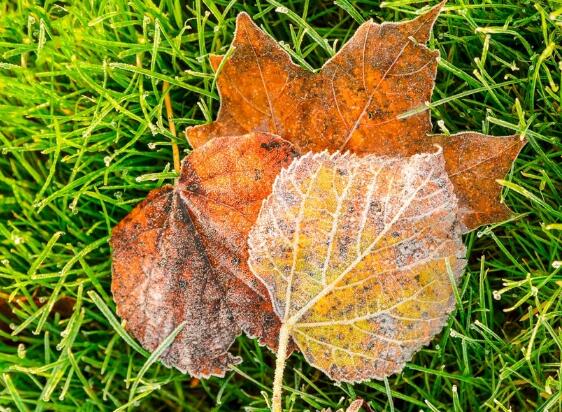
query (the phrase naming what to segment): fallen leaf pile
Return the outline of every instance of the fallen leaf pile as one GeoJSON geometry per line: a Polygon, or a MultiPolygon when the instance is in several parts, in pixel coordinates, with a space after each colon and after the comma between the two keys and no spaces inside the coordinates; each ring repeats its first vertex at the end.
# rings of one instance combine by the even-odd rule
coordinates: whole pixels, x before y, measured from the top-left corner
{"type": "Polygon", "coordinates": [[[279,411],[283,361],[296,344],[308,362],[338,381],[353,382],[384,377],[401,370],[410,357],[440,331],[454,307],[452,284],[460,278],[465,264],[461,233],[506,218],[510,211],[499,201],[501,188],[495,181],[505,176],[524,143],[516,136],[494,137],[471,132],[449,135],[431,135],[430,112],[422,109],[431,98],[439,54],[425,46],[443,3],[413,20],[400,23],[364,23],[338,53],[314,74],[294,64],[287,53],[244,13],[239,14],[230,57],[211,56],[222,104],[216,122],[187,129],[186,135],[194,150],[184,160],[177,184],[153,190],[113,231],[113,295],[127,328],[148,350],[155,350],[178,325],[186,324],[160,358],[165,364],[199,377],[220,376],[240,359],[227,352],[236,336],[243,332],[278,352],[273,408],[279,411]]]}

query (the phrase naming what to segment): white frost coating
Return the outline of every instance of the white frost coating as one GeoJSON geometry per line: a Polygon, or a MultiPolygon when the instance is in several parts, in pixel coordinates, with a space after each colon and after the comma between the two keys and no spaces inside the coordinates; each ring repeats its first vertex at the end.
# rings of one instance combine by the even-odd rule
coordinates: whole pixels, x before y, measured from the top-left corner
{"type": "Polygon", "coordinates": [[[406,159],[374,156],[360,157],[347,153],[309,153],[296,160],[277,177],[271,194],[264,202],[255,226],[249,235],[250,269],[268,288],[276,311],[290,330],[291,335],[308,361],[335,380],[352,382],[384,377],[401,370],[405,362],[441,329],[454,305],[454,297],[446,267],[449,263],[456,280],[460,277],[465,264],[456,197],[445,170],[442,152],[420,154],[406,159]]]}

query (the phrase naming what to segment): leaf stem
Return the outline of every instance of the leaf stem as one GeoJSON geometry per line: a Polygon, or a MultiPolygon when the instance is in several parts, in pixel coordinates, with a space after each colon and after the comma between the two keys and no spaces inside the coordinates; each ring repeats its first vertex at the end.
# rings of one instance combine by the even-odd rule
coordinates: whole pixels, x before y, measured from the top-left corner
{"type": "Polygon", "coordinates": [[[288,341],[289,341],[291,325],[284,322],[280,328],[278,348],[276,358],[276,363],[273,386],[272,407],[272,412],[282,412],[282,400],[281,393],[282,395],[283,377],[287,354],[288,341]]]}
{"type": "MultiPolygon", "coordinates": [[[[168,126],[172,135],[176,138],[176,131],[175,124],[173,118],[173,114],[170,96],[168,92],[169,86],[169,82],[164,80],[163,85],[164,100],[168,122],[168,126]]],[[[176,142],[172,140],[172,148],[173,156],[174,168],[177,173],[180,173],[180,159],[179,150],[176,142]]]]}

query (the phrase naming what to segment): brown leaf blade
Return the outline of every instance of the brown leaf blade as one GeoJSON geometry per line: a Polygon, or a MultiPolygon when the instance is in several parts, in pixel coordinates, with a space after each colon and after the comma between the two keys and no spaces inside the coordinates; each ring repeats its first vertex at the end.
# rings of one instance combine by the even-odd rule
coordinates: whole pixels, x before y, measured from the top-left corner
{"type": "Polygon", "coordinates": [[[504,204],[499,202],[501,191],[501,187],[496,181],[503,178],[511,169],[513,161],[527,142],[516,135],[495,137],[473,132],[463,132],[451,136],[439,135],[430,136],[433,143],[439,145],[443,148],[447,173],[454,186],[456,194],[459,200],[459,215],[466,228],[472,229],[482,225],[489,224],[507,219],[512,212],[504,204]]]}
{"type": "Polygon", "coordinates": [[[371,156],[361,158],[347,154],[307,154],[281,172],[249,236],[251,270],[268,288],[276,311],[307,361],[337,381],[357,382],[372,378],[380,379],[401,370],[406,362],[441,329],[454,305],[454,297],[447,266],[458,281],[465,264],[461,224],[456,216],[457,200],[445,170],[444,160],[440,152],[416,155],[407,159],[371,156]]]}
{"type": "Polygon", "coordinates": [[[397,132],[408,127],[408,139],[423,139],[431,129],[429,112],[420,113],[405,120],[398,120],[397,116],[422,105],[430,100],[437,66],[438,52],[430,50],[422,44],[428,40],[431,29],[442,5],[415,19],[402,23],[389,23],[377,24],[370,21],[363,24],[341,50],[315,75],[294,64],[287,53],[269,36],[258,28],[246,13],[238,15],[236,32],[232,45],[234,51],[217,78],[221,102],[218,118],[213,124],[194,127],[187,130],[188,141],[195,147],[216,136],[232,135],[252,131],[261,131],[275,133],[292,142],[303,151],[328,149],[337,150],[361,148],[365,140],[383,143],[396,137],[397,132]]]}
{"type": "Polygon", "coordinates": [[[113,273],[112,290],[119,315],[127,321],[126,328],[149,350],[154,350],[182,321],[187,323],[161,358],[165,364],[198,377],[221,376],[232,365],[241,361],[227,351],[242,330],[272,348],[276,347],[279,323],[263,286],[248,270],[246,236],[257,216],[262,200],[270,193],[272,182],[281,168],[288,165],[296,155],[289,143],[275,136],[264,134],[251,134],[231,139],[217,139],[197,149],[184,159],[180,179],[175,187],[167,186],[155,190],[114,228],[111,242],[113,253],[113,273]]]}
{"type": "Polygon", "coordinates": [[[441,8],[440,4],[427,13],[413,20],[400,23],[389,23],[377,24],[369,21],[361,25],[353,36],[335,56],[324,65],[317,79],[319,89],[325,92],[321,98],[323,117],[312,116],[320,122],[314,130],[321,130],[331,138],[327,145],[323,138],[308,147],[312,150],[350,150],[358,153],[371,151],[365,150],[366,146],[378,146],[377,154],[399,155],[405,150],[401,147],[425,139],[426,134],[431,131],[430,113],[425,111],[401,120],[398,115],[423,105],[431,99],[437,67],[439,52],[428,49],[424,44],[428,40],[430,32],[441,8]]]}
{"type": "MultiPolygon", "coordinates": [[[[194,148],[215,137],[258,131],[275,133],[292,142],[302,151],[349,150],[355,153],[394,156],[405,156],[432,151],[432,144],[442,140],[427,135],[432,129],[429,110],[417,110],[431,100],[439,53],[426,47],[432,28],[444,3],[441,3],[415,19],[399,23],[364,23],[334,57],[327,62],[318,73],[311,73],[294,64],[287,53],[269,36],[258,28],[245,13],[239,14],[235,37],[232,44],[233,50],[217,78],[221,104],[217,120],[211,124],[188,128],[185,133],[194,148]],[[403,115],[410,112],[416,113],[410,116],[403,115]]],[[[456,173],[462,165],[457,165],[459,158],[464,158],[473,171],[452,179],[463,213],[463,221],[467,230],[505,219],[510,211],[499,202],[501,187],[494,181],[502,176],[498,171],[507,171],[503,161],[512,162],[519,152],[506,137],[497,140],[475,133],[464,133],[463,144],[454,144],[461,139],[452,137],[455,143],[444,141],[447,167],[456,173]],[[494,163],[483,156],[498,160],[497,173],[488,173],[494,163]],[[483,182],[480,176],[493,176],[493,181],[483,182]],[[473,190],[481,186],[485,190],[473,190]],[[467,159],[466,153],[474,156],[467,159]]],[[[217,68],[221,58],[213,57],[213,67],[217,68]]]]}
{"type": "MultiPolygon", "coordinates": [[[[217,80],[221,104],[217,121],[210,124],[187,129],[187,138],[194,148],[216,137],[238,135],[254,131],[274,133],[290,140],[290,136],[286,130],[289,124],[299,120],[298,114],[303,112],[299,103],[304,102],[303,95],[306,80],[311,77],[311,73],[292,63],[288,54],[269,36],[257,27],[246,13],[240,13],[237,18],[236,30],[232,46],[235,50],[223,67],[220,75],[217,80]]],[[[210,60],[216,69],[220,60],[216,56],[210,60]]],[[[304,122],[299,125],[304,128],[304,122]]]]}

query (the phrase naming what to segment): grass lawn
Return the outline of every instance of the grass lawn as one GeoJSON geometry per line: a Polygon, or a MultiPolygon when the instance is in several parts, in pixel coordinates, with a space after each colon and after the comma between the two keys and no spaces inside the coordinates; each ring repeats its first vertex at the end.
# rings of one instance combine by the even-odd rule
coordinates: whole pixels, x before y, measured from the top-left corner
{"type": "MultiPolygon", "coordinates": [[[[123,331],[110,294],[111,277],[108,240],[112,227],[153,188],[174,180],[172,149],[164,105],[163,82],[169,82],[177,130],[212,120],[219,104],[208,53],[225,53],[233,34],[235,14],[243,10],[284,45],[298,63],[311,69],[319,68],[366,19],[398,21],[412,17],[428,3],[403,0],[381,2],[368,0],[118,0],[56,1],[0,0],[0,410],[39,411],[113,410],[266,411],[273,375],[273,355],[250,339],[240,337],[233,349],[245,361],[223,379],[196,380],[156,363],[123,331]],[[73,310],[64,307],[69,297],[76,301],[73,310]]],[[[404,372],[385,381],[336,386],[296,354],[289,359],[285,379],[286,408],[295,411],[343,408],[358,397],[368,400],[373,411],[562,411],[562,269],[562,115],[562,4],[558,1],[490,0],[473,2],[451,0],[437,21],[429,46],[442,52],[431,110],[436,132],[470,130],[498,135],[524,132],[528,142],[508,177],[503,199],[515,213],[510,221],[467,234],[469,267],[460,284],[457,309],[444,330],[406,366],[404,372]]],[[[191,150],[180,132],[176,140],[183,155],[191,150]]]]}

